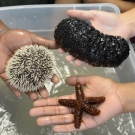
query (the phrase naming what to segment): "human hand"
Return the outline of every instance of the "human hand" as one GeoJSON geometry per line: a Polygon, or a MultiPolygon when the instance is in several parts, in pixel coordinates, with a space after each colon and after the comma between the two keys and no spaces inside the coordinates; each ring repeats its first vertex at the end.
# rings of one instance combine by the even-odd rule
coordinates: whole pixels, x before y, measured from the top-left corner
{"type": "MultiPolygon", "coordinates": [[[[89,20],[94,27],[101,32],[105,34],[117,36],[120,36],[126,39],[127,41],[130,38],[131,34],[131,30],[130,26],[126,24],[123,20],[121,16],[121,14],[118,14],[112,13],[96,10],[85,11],[79,10],[70,10],[68,11],[67,12],[68,16],[73,17],[74,17],[84,20],[89,20]]],[[[81,61],[77,59],[76,59],[70,55],[68,55],[67,54],[66,59],[68,62],[73,61],[76,66],[79,66],[85,64],[85,62],[81,61]]],[[[59,52],[62,53],[63,53],[63,51],[60,47],[59,52]]]]}
{"type": "MultiPolygon", "coordinates": [[[[30,44],[36,44],[43,45],[50,49],[55,49],[56,47],[55,42],[44,38],[39,36],[35,34],[34,33],[19,29],[10,29],[1,22],[0,23],[0,59],[1,63],[0,70],[0,76],[5,82],[12,92],[17,96],[21,96],[22,94],[21,92],[17,90],[10,86],[10,85],[6,77],[5,71],[5,67],[9,59],[14,53],[14,52],[22,46],[30,44]]],[[[47,88],[43,88],[39,90],[38,91],[38,92],[42,98],[44,98],[48,97],[48,93],[46,89],[47,88]]],[[[35,92],[28,92],[27,94],[32,100],[36,100],[38,98],[38,94],[35,92]]],[[[55,83],[57,83],[59,80],[58,76],[54,75],[52,78],[52,82],[55,83]]]]}
{"type": "Polygon", "coordinates": [[[109,79],[103,78],[104,77],[93,76],[90,76],[86,77],[69,77],[66,79],[66,83],[71,86],[75,86],[76,82],[80,82],[82,86],[87,86],[84,88],[84,92],[85,96],[90,97],[96,97],[103,96],[105,97],[105,101],[97,107],[101,112],[100,114],[96,116],[92,116],[84,112],[82,117],[82,121],[81,125],[79,129],[75,129],[73,121],[74,123],[73,109],[63,106],[58,103],[58,99],[76,99],[75,94],[74,94],[63,96],[56,98],[51,98],[38,100],[34,102],[34,108],[30,110],[30,115],[33,116],[40,116],[37,120],[37,124],[40,126],[52,125],[52,124],[56,125],[53,128],[54,132],[72,132],[84,130],[86,129],[95,127],[115,116],[119,114],[124,112],[123,105],[117,93],[117,89],[119,84],[114,82],[109,79]]]}

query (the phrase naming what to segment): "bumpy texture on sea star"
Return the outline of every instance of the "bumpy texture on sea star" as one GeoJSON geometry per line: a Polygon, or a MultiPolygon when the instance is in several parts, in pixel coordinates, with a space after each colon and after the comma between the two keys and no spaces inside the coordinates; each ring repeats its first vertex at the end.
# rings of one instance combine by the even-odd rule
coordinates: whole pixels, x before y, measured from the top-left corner
{"type": "Polygon", "coordinates": [[[101,96],[102,97],[85,97],[81,84],[78,82],[77,82],[75,87],[76,89],[75,88],[76,92],[76,99],[59,99],[58,101],[61,105],[69,107],[71,107],[75,108],[74,119],[75,128],[79,128],[81,124],[82,119],[82,115],[83,111],[84,111],[90,114],[91,115],[98,115],[100,112],[100,110],[93,107],[92,105],[101,103],[105,101],[105,97],[101,96]]]}

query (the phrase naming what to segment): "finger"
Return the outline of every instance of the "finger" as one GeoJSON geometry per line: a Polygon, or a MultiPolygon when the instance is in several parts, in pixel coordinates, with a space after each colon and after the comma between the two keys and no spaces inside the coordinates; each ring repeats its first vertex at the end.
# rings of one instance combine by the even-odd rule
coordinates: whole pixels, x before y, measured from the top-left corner
{"type": "Polygon", "coordinates": [[[86,62],[76,59],[74,62],[75,65],[77,66],[81,66],[87,63],[84,63],[86,62]]]}
{"type": "MultiPolygon", "coordinates": [[[[39,96],[40,95],[42,98],[47,98],[48,96],[48,90],[47,92],[46,88],[41,88],[40,91],[39,89],[37,94],[37,92],[29,92],[25,93],[29,96],[30,99],[35,100],[39,98],[39,96]],[[38,95],[38,93],[40,94],[38,95]]],[[[5,73],[2,73],[0,77],[4,80],[2,81],[6,81],[5,82],[12,92],[17,96],[21,96],[22,94],[20,91],[15,89],[11,86],[10,85],[10,84],[6,78],[7,78],[5,73]]],[[[60,80],[58,76],[54,74],[51,81],[54,83],[58,83],[60,80]]]]}
{"type": "Polygon", "coordinates": [[[80,85],[86,85],[88,81],[93,77],[91,76],[71,76],[66,78],[66,83],[71,86],[75,86],[76,83],[79,82],[82,84],[80,85]]]}
{"type": "MultiPolygon", "coordinates": [[[[22,92],[21,92],[18,90],[12,87],[6,78],[6,74],[4,72],[2,75],[1,73],[1,77],[5,82],[6,84],[9,88],[15,95],[19,97],[22,96],[22,92]]],[[[33,100],[37,100],[39,97],[37,92],[26,92],[26,93],[29,97],[29,98],[33,100]]],[[[46,89],[44,88],[43,88],[38,91],[41,97],[44,98],[48,97],[48,93],[46,89]]]]}
{"type": "Polygon", "coordinates": [[[62,54],[62,53],[66,52],[61,48],[58,48],[58,52],[62,54]]]}
{"type": "Polygon", "coordinates": [[[89,128],[93,128],[97,126],[98,126],[97,121],[96,123],[94,119],[91,115],[90,117],[89,114],[84,115],[83,113],[83,116],[81,124],[79,128],[75,128],[75,127],[74,123],[64,124],[62,126],[62,122],[61,125],[57,125],[53,127],[53,131],[56,132],[62,132],[60,133],[67,132],[73,132],[85,130],[89,128]]]}
{"type": "Polygon", "coordinates": [[[52,82],[56,84],[57,83],[61,80],[60,79],[56,74],[54,74],[51,80],[52,82]]]}
{"type": "Polygon", "coordinates": [[[39,97],[37,93],[38,92],[27,92],[26,94],[28,95],[31,100],[33,100],[33,101],[38,99],[39,97]]]}
{"type": "Polygon", "coordinates": [[[48,96],[49,95],[47,90],[45,89],[47,88],[40,88],[42,89],[38,90],[39,95],[43,98],[47,98],[48,96]]]}
{"type": "Polygon", "coordinates": [[[71,55],[67,55],[66,57],[66,61],[70,62],[75,60],[75,58],[71,55]]]}
{"type": "Polygon", "coordinates": [[[18,97],[21,97],[22,96],[22,92],[21,92],[18,90],[12,87],[8,81],[7,79],[5,82],[8,87],[14,94],[15,95],[18,97]]]}
{"type": "Polygon", "coordinates": [[[48,96],[48,90],[47,92],[46,88],[42,88],[37,91],[33,91],[25,93],[29,96],[29,98],[33,100],[37,100],[39,98],[39,94],[42,98],[47,98],[48,96]]]}
{"type": "Polygon", "coordinates": [[[73,63],[77,66],[80,66],[85,64],[85,62],[78,59],[76,59],[71,55],[67,55],[66,57],[66,61],[70,62],[73,61],[75,62],[73,63]]]}
{"type": "Polygon", "coordinates": [[[37,119],[37,123],[39,126],[43,126],[55,124],[68,124],[73,122],[74,118],[73,114],[65,114],[67,115],[62,115],[52,116],[42,117],[37,119]]]}
{"type": "Polygon", "coordinates": [[[58,102],[58,98],[48,98],[46,99],[41,99],[34,102],[33,105],[35,107],[48,106],[54,105],[58,105],[59,103],[58,102]]]}
{"type": "Polygon", "coordinates": [[[57,47],[57,46],[54,40],[50,40],[37,35],[37,34],[31,32],[31,34],[30,32],[33,44],[43,45],[47,47],[49,49],[56,49],[57,47]]]}
{"type": "Polygon", "coordinates": [[[73,98],[73,95],[65,95],[67,96],[62,96],[58,98],[54,98],[56,97],[52,98],[42,99],[38,100],[33,103],[34,107],[41,107],[48,106],[52,106],[61,105],[58,103],[58,99],[69,99],[73,98]]]}
{"type": "Polygon", "coordinates": [[[90,69],[91,68],[94,67],[92,65],[88,65],[90,69]]]}
{"type": "Polygon", "coordinates": [[[68,10],[67,13],[68,16],[74,17],[85,20],[90,20],[94,19],[94,18],[98,12],[98,10],[85,11],[81,10],[68,10]]]}
{"type": "Polygon", "coordinates": [[[8,30],[10,29],[0,20],[0,27],[1,25],[0,30],[0,35],[1,35],[8,30]]]}
{"type": "Polygon", "coordinates": [[[37,116],[46,116],[46,115],[50,116],[55,115],[59,115],[71,113],[71,109],[67,107],[61,106],[45,106],[47,107],[42,107],[34,108],[30,110],[30,115],[34,117],[37,116]]]}
{"type": "Polygon", "coordinates": [[[80,128],[76,129],[78,128],[75,128],[74,123],[63,125],[58,125],[53,127],[53,131],[56,132],[65,133],[72,132],[81,131],[87,129],[86,125],[82,122],[80,128]]]}

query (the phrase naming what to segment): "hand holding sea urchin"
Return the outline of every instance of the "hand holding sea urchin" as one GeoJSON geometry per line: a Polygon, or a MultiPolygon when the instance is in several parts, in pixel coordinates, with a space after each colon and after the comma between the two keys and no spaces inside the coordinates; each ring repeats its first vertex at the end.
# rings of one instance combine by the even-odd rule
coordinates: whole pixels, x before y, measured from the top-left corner
{"type": "Polygon", "coordinates": [[[85,21],[77,19],[78,18],[67,18],[65,19],[64,19],[57,25],[55,29],[54,36],[56,42],[58,46],[62,48],[65,52],[69,52],[71,55],[77,59],[84,61],[89,64],[94,66],[101,67],[116,67],[118,66],[128,57],[129,53],[129,46],[125,39],[119,36],[115,36],[109,35],[104,34],[97,30],[90,24],[85,21]]]}
{"type": "Polygon", "coordinates": [[[54,56],[52,52],[45,47],[44,46],[32,45],[26,45],[17,50],[7,63],[6,70],[6,74],[11,86],[21,91],[22,92],[36,91],[44,87],[44,84],[49,81],[52,77],[54,73],[54,68],[56,65],[55,57],[54,56]]]}

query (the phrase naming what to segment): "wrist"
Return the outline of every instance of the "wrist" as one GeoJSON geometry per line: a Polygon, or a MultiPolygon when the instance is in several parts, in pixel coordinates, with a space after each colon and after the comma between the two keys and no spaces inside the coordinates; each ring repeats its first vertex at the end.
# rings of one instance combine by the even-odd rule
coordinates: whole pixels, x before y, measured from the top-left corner
{"type": "Polygon", "coordinates": [[[131,22],[130,22],[129,26],[130,24],[131,32],[131,36],[129,37],[134,37],[135,35],[135,17],[134,20],[131,22]]]}
{"type": "Polygon", "coordinates": [[[129,34],[129,38],[134,37],[135,35],[135,13],[134,15],[135,11],[135,8],[134,8],[130,10],[121,14],[119,14],[119,17],[123,23],[127,26],[130,32],[129,34]]]}
{"type": "Polygon", "coordinates": [[[129,38],[131,38],[135,36],[135,18],[133,18],[127,21],[125,21],[126,25],[128,26],[130,33],[129,34],[129,38]]]}
{"type": "Polygon", "coordinates": [[[123,107],[124,113],[131,112],[135,112],[135,83],[126,83],[124,84],[118,84],[117,87],[117,95],[119,96],[121,103],[123,107]]]}

